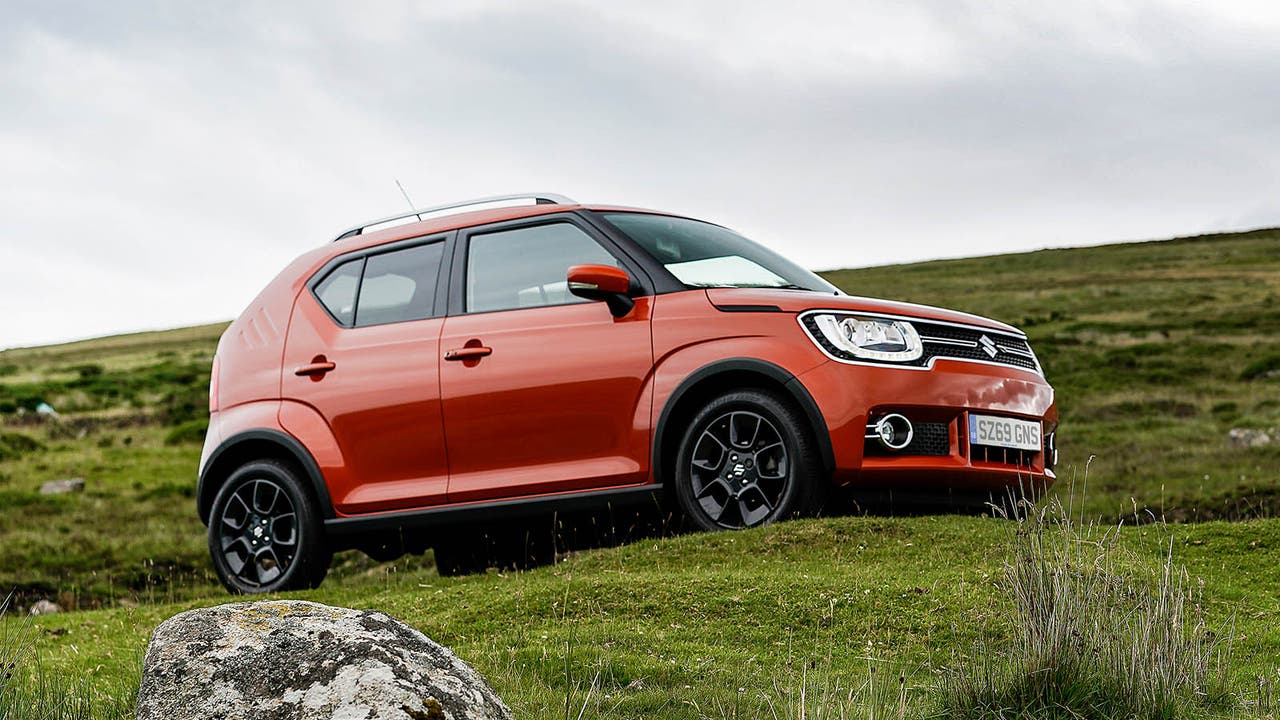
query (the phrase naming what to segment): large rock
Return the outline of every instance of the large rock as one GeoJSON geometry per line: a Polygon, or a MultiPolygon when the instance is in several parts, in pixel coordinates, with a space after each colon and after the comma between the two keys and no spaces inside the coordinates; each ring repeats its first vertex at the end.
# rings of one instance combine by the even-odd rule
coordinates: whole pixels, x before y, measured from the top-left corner
{"type": "Polygon", "coordinates": [[[510,719],[510,711],[479,674],[449,651],[409,626],[381,612],[350,610],[298,600],[230,604],[180,613],[161,624],[153,634],[145,655],[136,713],[137,720],[242,719],[263,720],[309,718],[411,720],[510,719]]]}

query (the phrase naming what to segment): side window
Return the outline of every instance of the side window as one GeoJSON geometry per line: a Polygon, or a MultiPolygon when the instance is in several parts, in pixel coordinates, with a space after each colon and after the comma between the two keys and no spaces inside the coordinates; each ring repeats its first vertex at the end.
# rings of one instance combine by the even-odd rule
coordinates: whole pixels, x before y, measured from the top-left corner
{"type": "Polygon", "coordinates": [[[351,325],[354,319],[357,293],[364,259],[360,258],[339,265],[315,287],[314,292],[318,300],[338,322],[344,325],[351,325]]]}
{"type": "Polygon", "coordinates": [[[436,288],[443,249],[443,242],[435,242],[368,257],[360,287],[355,319],[355,326],[365,326],[433,317],[436,288]]]}
{"type": "Polygon", "coordinates": [[[573,303],[586,301],[568,292],[566,274],[569,267],[581,264],[600,264],[618,266],[618,261],[582,230],[568,222],[473,235],[469,239],[466,285],[466,308],[468,312],[483,312],[573,303]]]}

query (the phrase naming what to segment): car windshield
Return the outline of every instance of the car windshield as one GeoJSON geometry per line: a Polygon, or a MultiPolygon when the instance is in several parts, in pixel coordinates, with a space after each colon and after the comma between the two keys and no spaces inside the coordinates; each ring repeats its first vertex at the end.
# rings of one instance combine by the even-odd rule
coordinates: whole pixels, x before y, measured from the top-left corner
{"type": "Polygon", "coordinates": [[[658,261],[681,282],[690,287],[740,287],[797,289],[839,294],[839,290],[818,276],[775,253],[723,227],[692,219],[632,212],[601,213],[607,221],[631,238],[658,261]]]}

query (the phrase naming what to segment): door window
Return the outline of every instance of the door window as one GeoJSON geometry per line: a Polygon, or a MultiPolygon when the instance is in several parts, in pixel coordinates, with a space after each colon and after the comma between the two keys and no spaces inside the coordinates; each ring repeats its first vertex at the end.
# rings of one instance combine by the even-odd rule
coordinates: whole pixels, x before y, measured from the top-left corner
{"type": "Polygon", "coordinates": [[[474,235],[469,239],[466,287],[466,308],[468,312],[484,312],[585,302],[568,291],[566,277],[569,267],[582,264],[600,264],[618,266],[617,260],[581,229],[569,223],[549,224],[474,235]]]}
{"type": "Polygon", "coordinates": [[[370,256],[366,261],[355,317],[355,326],[365,326],[429,318],[434,315],[434,302],[443,246],[442,241],[370,256]]]}

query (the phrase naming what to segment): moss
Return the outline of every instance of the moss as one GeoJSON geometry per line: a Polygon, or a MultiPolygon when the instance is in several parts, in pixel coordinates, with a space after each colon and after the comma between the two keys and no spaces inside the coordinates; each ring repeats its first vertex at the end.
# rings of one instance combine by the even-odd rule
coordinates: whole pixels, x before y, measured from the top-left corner
{"type": "Polygon", "coordinates": [[[442,706],[439,701],[432,697],[427,697],[423,699],[424,710],[403,706],[401,708],[408,716],[414,720],[445,720],[446,716],[442,706]]]}

